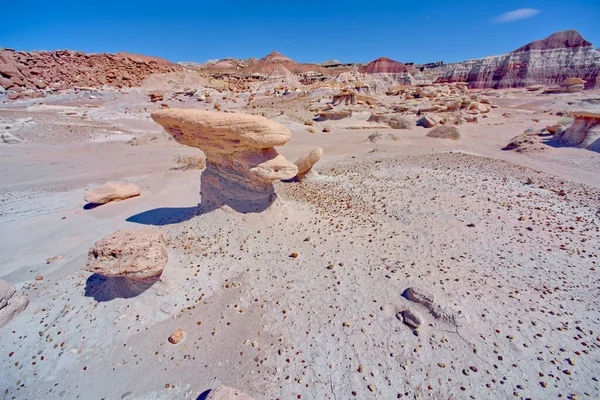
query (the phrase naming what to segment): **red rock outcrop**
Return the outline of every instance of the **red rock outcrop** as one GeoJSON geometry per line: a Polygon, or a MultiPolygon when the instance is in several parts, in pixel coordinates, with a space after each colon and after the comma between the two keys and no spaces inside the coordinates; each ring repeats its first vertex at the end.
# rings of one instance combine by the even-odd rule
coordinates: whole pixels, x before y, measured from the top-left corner
{"type": "Polygon", "coordinates": [[[0,49],[0,86],[17,94],[30,89],[28,95],[36,95],[47,89],[68,89],[76,87],[100,87],[107,85],[120,88],[140,86],[143,80],[151,74],[158,73],[171,72],[182,69],[167,60],[160,58],[126,53],[106,54],[89,54],[67,50],[26,52],[7,49],[0,49]]]}
{"type": "Polygon", "coordinates": [[[499,89],[503,88],[524,87],[538,84],[557,85],[570,78],[579,78],[586,81],[585,89],[600,89],[600,55],[594,48],[591,43],[585,40],[577,31],[569,30],[555,33],[544,39],[532,42],[510,53],[498,56],[493,56],[446,65],[446,71],[437,81],[438,83],[461,82],[467,82],[471,88],[490,88],[499,89]]]}

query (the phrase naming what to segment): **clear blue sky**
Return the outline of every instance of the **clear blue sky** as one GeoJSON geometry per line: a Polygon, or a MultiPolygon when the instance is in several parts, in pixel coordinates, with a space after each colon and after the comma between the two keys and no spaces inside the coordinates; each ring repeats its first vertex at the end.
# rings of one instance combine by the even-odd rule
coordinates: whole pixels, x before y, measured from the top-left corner
{"type": "Polygon", "coordinates": [[[0,46],[22,50],[45,50],[70,49],[88,52],[113,52],[122,51],[163,57],[173,61],[199,61],[227,57],[248,58],[252,56],[261,57],[275,49],[299,62],[321,62],[328,59],[337,59],[343,62],[367,62],[383,55],[403,62],[457,61],[504,53],[560,30],[575,29],[596,46],[600,48],[600,0],[473,1],[341,1],[337,0],[299,1],[280,0],[276,1],[160,1],[148,0],[143,2],[122,0],[26,1],[7,0],[3,2],[0,26],[0,46]],[[530,18],[499,22],[496,18],[502,14],[523,8],[531,10],[517,14],[530,18]]]}

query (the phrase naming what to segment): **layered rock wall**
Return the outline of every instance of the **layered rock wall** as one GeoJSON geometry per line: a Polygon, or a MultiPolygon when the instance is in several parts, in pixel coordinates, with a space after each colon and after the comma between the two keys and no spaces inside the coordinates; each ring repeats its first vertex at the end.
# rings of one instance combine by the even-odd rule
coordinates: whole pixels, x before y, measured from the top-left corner
{"type": "Polygon", "coordinates": [[[582,38],[576,31],[565,31],[556,33],[545,39],[530,43],[510,53],[498,56],[493,56],[446,65],[444,74],[437,81],[438,83],[461,82],[467,82],[471,88],[490,88],[497,89],[523,87],[539,84],[550,85],[558,85],[570,78],[579,78],[586,81],[585,89],[600,89],[600,55],[594,48],[591,43],[582,38]]]}

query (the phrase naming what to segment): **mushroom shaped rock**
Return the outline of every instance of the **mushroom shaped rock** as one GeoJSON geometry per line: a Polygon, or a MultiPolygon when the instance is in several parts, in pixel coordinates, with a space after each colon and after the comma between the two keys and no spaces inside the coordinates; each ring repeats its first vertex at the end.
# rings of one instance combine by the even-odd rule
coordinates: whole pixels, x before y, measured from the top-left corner
{"type": "Polygon", "coordinates": [[[554,135],[554,139],[564,145],[583,148],[594,151],[600,152],[600,113],[596,113],[584,111],[571,112],[571,114],[574,118],[573,123],[565,130],[560,130],[554,135]]]}
{"type": "Polygon", "coordinates": [[[26,308],[29,302],[29,300],[27,296],[21,292],[17,292],[14,286],[4,280],[0,280],[0,328],[7,324],[12,320],[26,308]]]}
{"type": "Polygon", "coordinates": [[[89,203],[100,204],[104,204],[114,200],[122,200],[140,195],[141,191],[137,185],[129,183],[123,183],[109,182],[101,186],[87,190],[84,194],[84,200],[89,203]]]}
{"type": "Polygon", "coordinates": [[[108,277],[119,278],[126,278],[136,281],[142,281],[151,280],[160,276],[168,260],[168,255],[165,246],[165,233],[155,229],[139,229],[135,230],[120,230],[97,242],[89,249],[87,271],[108,277]]]}
{"type": "Polygon", "coordinates": [[[262,211],[272,204],[276,197],[273,186],[273,181],[293,178],[298,174],[298,168],[278,153],[273,147],[284,145],[291,137],[291,133],[285,126],[260,116],[237,113],[223,113],[190,109],[164,109],[153,112],[151,116],[158,123],[181,144],[201,149],[206,154],[206,167],[201,176],[201,207],[204,212],[226,205],[240,212],[257,212],[262,211]]]}
{"type": "Polygon", "coordinates": [[[224,386],[220,386],[210,391],[205,400],[255,400],[251,396],[241,392],[239,390],[224,386]]]}
{"type": "Polygon", "coordinates": [[[312,168],[321,158],[323,154],[323,148],[319,147],[300,157],[295,163],[298,169],[298,173],[296,177],[297,180],[300,181],[304,178],[304,176],[310,172],[312,168]]]}

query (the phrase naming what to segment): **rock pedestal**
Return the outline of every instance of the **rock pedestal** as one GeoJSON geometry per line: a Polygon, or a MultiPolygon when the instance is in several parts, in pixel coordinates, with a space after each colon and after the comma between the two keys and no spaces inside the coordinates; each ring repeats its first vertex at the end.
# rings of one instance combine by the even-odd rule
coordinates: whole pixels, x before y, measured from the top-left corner
{"type": "Polygon", "coordinates": [[[290,179],[296,176],[298,168],[278,153],[273,147],[285,144],[291,137],[291,132],[282,125],[260,116],[236,113],[224,113],[187,109],[164,109],[152,113],[152,118],[158,123],[181,144],[201,149],[206,154],[206,168],[201,177],[201,208],[204,213],[226,205],[240,212],[260,212],[270,206],[276,197],[272,182],[277,180],[290,179]]]}

